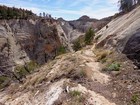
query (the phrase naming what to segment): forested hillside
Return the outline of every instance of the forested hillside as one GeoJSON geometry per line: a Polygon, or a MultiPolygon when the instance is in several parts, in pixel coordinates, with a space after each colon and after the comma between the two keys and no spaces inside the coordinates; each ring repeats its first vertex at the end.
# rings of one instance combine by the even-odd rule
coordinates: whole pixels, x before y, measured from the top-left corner
{"type": "Polygon", "coordinates": [[[30,17],[36,15],[31,11],[23,9],[20,8],[20,9],[14,7],[10,8],[12,7],[0,6],[0,19],[26,19],[30,17]]]}

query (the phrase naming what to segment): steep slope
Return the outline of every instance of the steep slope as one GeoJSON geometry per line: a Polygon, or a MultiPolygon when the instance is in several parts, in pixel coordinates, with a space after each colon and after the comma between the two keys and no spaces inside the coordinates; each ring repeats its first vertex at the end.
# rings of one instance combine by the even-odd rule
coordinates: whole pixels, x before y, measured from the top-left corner
{"type": "Polygon", "coordinates": [[[13,84],[8,88],[0,93],[0,101],[2,104],[9,105],[25,105],[23,104],[32,105],[85,105],[83,104],[92,105],[90,104],[97,105],[117,105],[114,103],[119,103],[119,101],[114,94],[117,94],[109,85],[111,78],[110,76],[106,74],[101,72],[101,64],[98,62],[96,62],[96,56],[93,52],[92,48],[88,47],[87,49],[74,53],[70,53],[59,56],[53,61],[43,66],[35,73],[31,75],[27,76],[27,78],[24,82],[23,84],[13,84]]]}
{"type": "Polygon", "coordinates": [[[35,73],[28,75],[24,78],[22,83],[12,83],[9,87],[4,89],[5,90],[0,91],[0,103],[6,105],[23,105],[27,104],[28,105],[130,105],[139,105],[140,102],[139,97],[140,96],[139,91],[140,86],[139,79],[140,81],[139,75],[139,71],[134,70],[134,66],[131,61],[128,60],[125,56],[121,54],[116,52],[103,49],[95,49],[94,46],[88,46],[82,50],[78,51],[79,52],[68,53],[58,56],[53,60],[44,65],[37,69],[35,73]],[[116,62],[120,63],[119,69],[116,70],[116,62]],[[112,65],[109,68],[108,65],[112,65]],[[107,55],[104,57],[102,56],[107,55]]]}
{"type": "Polygon", "coordinates": [[[53,59],[59,52],[59,48],[63,48],[63,47],[68,51],[73,52],[72,46],[74,41],[80,36],[85,34],[85,32],[88,28],[92,27],[92,23],[94,23],[94,21],[99,21],[95,19],[85,19],[84,16],[74,22],[69,22],[62,19],[58,20],[58,21],[52,18],[42,18],[35,16],[37,17],[26,19],[18,19],[0,20],[0,50],[1,48],[0,57],[0,76],[2,76],[2,78],[6,76],[6,78],[10,76],[10,78],[17,78],[15,71],[16,69],[16,72],[21,72],[21,76],[22,75],[24,76],[22,73],[29,72],[30,74],[30,72],[29,68],[33,68],[34,67],[27,67],[29,62],[30,63],[32,64],[28,66],[36,65],[33,63],[36,62],[40,65],[41,65],[53,59]],[[82,32],[83,27],[84,28],[84,32],[82,32]],[[23,65],[25,66],[23,67],[19,67],[23,65]],[[24,69],[26,70],[21,70],[24,69]]]}
{"type": "Polygon", "coordinates": [[[68,49],[68,50],[73,51],[71,45],[72,47],[72,42],[85,33],[88,28],[93,27],[92,24],[97,24],[95,23],[100,21],[95,19],[91,19],[88,17],[84,16],[75,21],[66,21],[62,19],[58,19],[58,21],[57,21],[53,19],[48,19],[35,17],[34,19],[32,18],[26,19],[28,20],[20,19],[0,20],[0,25],[1,47],[0,45],[1,51],[1,60],[5,60],[3,58],[7,59],[8,63],[6,64],[5,61],[1,61],[1,67],[2,67],[6,65],[10,68],[14,67],[10,65],[15,65],[20,64],[18,65],[23,65],[31,60],[35,60],[36,61],[40,64],[47,62],[49,58],[50,59],[54,58],[57,52],[57,50],[60,46],[61,44],[68,49]],[[5,54],[8,53],[8,55],[5,54]]]}
{"type": "Polygon", "coordinates": [[[137,8],[130,12],[122,16],[118,17],[110,22],[107,26],[100,30],[97,34],[97,39],[98,39],[97,43],[97,47],[101,47],[104,46],[106,48],[112,49],[116,48],[117,50],[126,54],[127,54],[127,56],[135,62],[138,67],[139,65],[140,60],[139,58],[140,52],[139,54],[140,43],[139,39],[140,35],[140,11],[140,7],[137,7],[137,8]]]}
{"type": "Polygon", "coordinates": [[[56,21],[52,20],[52,23],[50,20],[38,19],[35,20],[31,19],[26,20],[19,19],[15,19],[11,20],[0,20],[0,50],[1,48],[0,57],[0,75],[14,75],[14,69],[15,67],[20,65],[24,65],[28,62],[36,61],[38,64],[42,64],[46,63],[49,59],[53,59],[56,56],[58,48],[62,45],[60,41],[59,34],[56,27],[57,24],[56,21]]]}

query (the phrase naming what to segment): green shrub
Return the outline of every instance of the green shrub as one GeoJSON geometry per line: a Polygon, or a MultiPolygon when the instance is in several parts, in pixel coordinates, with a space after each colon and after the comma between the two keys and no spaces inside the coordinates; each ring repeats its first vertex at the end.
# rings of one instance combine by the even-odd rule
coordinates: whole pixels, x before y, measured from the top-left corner
{"type": "Polygon", "coordinates": [[[85,71],[84,70],[80,70],[79,73],[79,77],[82,77],[80,78],[85,77],[87,76],[87,75],[85,71]]]}
{"type": "Polygon", "coordinates": [[[119,71],[120,69],[120,64],[118,63],[114,63],[110,65],[108,69],[112,71],[119,71]]]}
{"type": "Polygon", "coordinates": [[[79,70],[73,70],[70,77],[71,78],[74,80],[81,80],[87,77],[86,71],[82,69],[77,69],[79,70]]]}
{"type": "Polygon", "coordinates": [[[8,77],[2,76],[0,76],[0,84],[4,82],[7,78],[8,77]]]}
{"type": "Polygon", "coordinates": [[[16,74],[18,78],[21,78],[28,74],[28,72],[25,68],[24,66],[17,66],[15,69],[16,74]]]}
{"type": "Polygon", "coordinates": [[[69,93],[71,97],[71,101],[70,101],[69,105],[83,105],[83,103],[84,103],[86,99],[86,95],[81,93],[82,92],[78,91],[74,90],[75,91],[70,91],[70,93],[69,93]]]}
{"type": "Polygon", "coordinates": [[[80,41],[81,40],[78,40],[74,42],[73,49],[76,51],[80,50],[82,47],[80,41]]]}
{"type": "Polygon", "coordinates": [[[21,78],[27,75],[32,72],[37,68],[40,66],[34,61],[30,61],[32,62],[29,62],[26,64],[22,66],[19,66],[15,67],[15,72],[19,79],[20,78],[21,78]]]}
{"type": "Polygon", "coordinates": [[[66,48],[64,46],[60,46],[58,49],[58,55],[65,54],[66,52],[66,48]]]}
{"type": "Polygon", "coordinates": [[[131,102],[132,104],[139,105],[140,103],[140,93],[135,93],[132,95],[131,102]]]}
{"type": "Polygon", "coordinates": [[[85,44],[87,45],[91,44],[92,41],[95,35],[95,33],[93,29],[91,28],[86,32],[85,37],[85,44]]]}
{"type": "Polygon", "coordinates": [[[0,76],[0,89],[1,89],[7,86],[8,84],[9,86],[10,79],[8,77],[4,76],[0,76]]]}
{"type": "Polygon", "coordinates": [[[75,91],[70,91],[69,95],[70,93],[70,96],[75,97],[82,95],[81,94],[81,92],[74,90],[75,91]]]}
{"type": "Polygon", "coordinates": [[[81,36],[73,42],[73,49],[76,51],[80,50],[81,48],[85,46],[85,36],[81,36]]]}
{"type": "Polygon", "coordinates": [[[119,71],[121,66],[119,63],[114,63],[110,64],[105,68],[103,69],[106,71],[119,71]]]}
{"type": "Polygon", "coordinates": [[[105,58],[101,60],[101,62],[102,64],[106,62],[107,62],[107,58],[105,58]]]}
{"type": "Polygon", "coordinates": [[[27,68],[29,71],[30,72],[34,71],[35,69],[39,67],[39,65],[34,61],[30,61],[32,62],[27,63],[27,68]]]}
{"type": "Polygon", "coordinates": [[[136,103],[138,99],[138,97],[139,96],[136,95],[132,96],[132,100],[131,98],[132,103],[136,103]]]}

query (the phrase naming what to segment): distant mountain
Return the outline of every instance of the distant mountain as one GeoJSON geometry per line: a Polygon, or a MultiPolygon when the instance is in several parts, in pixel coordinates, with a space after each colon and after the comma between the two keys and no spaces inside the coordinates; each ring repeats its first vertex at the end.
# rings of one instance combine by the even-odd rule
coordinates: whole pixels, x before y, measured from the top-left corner
{"type": "Polygon", "coordinates": [[[84,15],[80,17],[77,21],[86,21],[87,22],[98,21],[98,19],[92,18],[88,17],[90,16],[84,15]]]}
{"type": "Polygon", "coordinates": [[[59,21],[67,21],[65,20],[61,17],[61,18],[56,19],[59,21]]]}
{"type": "Polygon", "coordinates": [[[94,18],[90,18],[89,16],[84,15],[82,16],[78,19],[77,20],[67,21],[62,18],[58,18],[57,20],[62,28],[64,32],[65,36],[67,36],[68,43],[69,42],[71,43],[72,42],[80,36],[85,34],[88,29],[91,28],[92,28],[96,31],[100,30],[100,29],[106,25],[107,23],[111,21],[111,18],[110,17],[99,20],[94,18]]]}
{"type": "Polygon", "coordinates": [[[90,16],[83,15],[83,16],[76,20],[70,21],[68,21],[69,23],[73,28],[74,29],[76,29],[80,31],[81,32],[85,33],[89,28],[93,28],[95,31],[99,30],[103,27],[112,20],[110,19],[112,18],[108,17],[100,20],[93,18],[88,17],[90,16]]]}

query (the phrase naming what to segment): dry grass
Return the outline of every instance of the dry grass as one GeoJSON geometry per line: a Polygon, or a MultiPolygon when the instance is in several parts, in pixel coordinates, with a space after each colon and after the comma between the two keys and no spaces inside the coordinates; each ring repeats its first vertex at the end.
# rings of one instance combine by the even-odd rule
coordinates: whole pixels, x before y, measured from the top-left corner
{"type": "Polygon", "coordinates": [[[70,91],[68,95],[70,96],[70,101],[66,104],[71,105],[83,105],[85,103],[86,99],[86,95],[79,91],[73,90],[75,91],[70,91]]]}
{"type": "Polygon", "coordinates": [[[97,49],[94,51],[97,57],[97,61],[100,61],[104,63],[105,61],[106,63],[106,57],[111,54],[113,53],[113,52],[109,50],[97,49]]]}
{"type": "Polygon", "coordinates": [[[101,70],[106,71],[119,71],[121,68],[121,59],[120,61],[121,58],[117,52],[108,50],[100,49],[95,49],[94,51],[97,57],[97,61],[102,63],[103,65],[103,69],[101,70]]]}
{"type": "Polygon", "coordinates": [[[52,67],[55,63],[56,62],[50,62],[46,65],[42,66],[39,70],[39,72],[37,72],[27,77],[27,78],[22,88],[24,89],[28,89],[28,87],[31,87],[36,86],[44,81],[45,81],[47,75],[50,71],[52,67]]]}
{"type": "Polygon", "coordinates": [[[62,57],[60,56],[56,59],[47,63],[47,64],[41,67],[39,71],[27,77],[27,79],[24,84],[23,87],[23,89],[27,89],[31,87],[35,87],[39,85],[40,84],[42,84],[45,80],[45,82],[49,81],[53,81],[51,82],[58,80],[59,78],[63,78],[63,76],[65,77],[72,71],[75,66],[76,62],[75,64],[75,58],[70,56],[69,54],[68,56],[62,57]],[[51,74],[50,72],[51,70],[51,74]]]}
{"type": "Polygon", "coordinates": [[[87,96],[81,92],[79,91],[71,91],[68,93],[63,93],[60,99],[59,99],[53,104],[56,105],[83,105],[87,102],[86,101],[87,96]]]}

